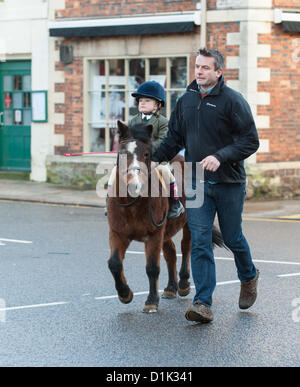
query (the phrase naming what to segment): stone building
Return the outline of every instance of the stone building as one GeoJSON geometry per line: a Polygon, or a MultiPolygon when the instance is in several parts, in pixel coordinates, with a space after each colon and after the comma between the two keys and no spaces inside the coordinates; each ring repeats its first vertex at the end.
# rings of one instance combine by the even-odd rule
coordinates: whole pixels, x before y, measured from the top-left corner
{"type": "MultiPolygon", "coordinates": [[[[24,2],[17,0],[4,0],[0,5],[0,77],[0,86],[7,67],[14,61],[27,59],[31,64],[32,90],[47,90],[47,119],[42,122],[31,122],[31,154],[30,158],[31,180],[40,181],[49,180],[66,184],[76,184],[77,179],[82,184],[92,183],[95,177],[96,165],[102,165],[114,159],[116,147],[116,120],[127,121],[137,111],[131,93],[143,81],[153,79],[164,85],[167,93],[167,103],[164,113],[169,117],[178,97],[183,93],[188,83],[193,80],[195,52],[203,46],[220,50],[226,56],[225,80],[228,85],[243,94],[250,104],[259,133],[261,145],[257,153],[247,160],[249,175],[253,182],[253,190],[267,194],[291,196],[300,194],[300,110],[298,106],[300,98],[300,0],[162,0],[151,2],[140,0],[31,0],[24,2]],[[105,152],[95,157],[80,157],[66,158],[63,154],[73,152],[105,152]],[[14,4],[24,10],[23,19],[14,20],[15,29],[10,20],[16,16],[8,11],[14,4]],[[27,42],[25,46],[20,43],[20,31],[24,24],[27,32],[21,38],[27,42]],[[29,12],[29,5],[37,14],[29,12]],[[9,31],[14,37],[7,37],[9,31]]],[[[5,128],[9,108],[16,114],[12,105],[5,110],[5,92],[10,90],[2,90],[0,102],[1,121],[5,128]]],[[[5,137],[0,131],[0,151],[5,145],[5,137]]],[[[0,155],[0,170],[5,162],[0,155]]],[[[17,97],[12,93],[12,100],[17,97]]]]}

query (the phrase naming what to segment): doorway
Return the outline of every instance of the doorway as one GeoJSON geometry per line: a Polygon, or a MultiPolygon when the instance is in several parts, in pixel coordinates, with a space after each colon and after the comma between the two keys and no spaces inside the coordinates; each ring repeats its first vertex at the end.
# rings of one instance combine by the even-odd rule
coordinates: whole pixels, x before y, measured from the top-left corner
{"type": "Polygon", "coordinates": [[[8,61],[0,64],[0,170],[21,171],[31,171],[31,61],[8,61]]]}

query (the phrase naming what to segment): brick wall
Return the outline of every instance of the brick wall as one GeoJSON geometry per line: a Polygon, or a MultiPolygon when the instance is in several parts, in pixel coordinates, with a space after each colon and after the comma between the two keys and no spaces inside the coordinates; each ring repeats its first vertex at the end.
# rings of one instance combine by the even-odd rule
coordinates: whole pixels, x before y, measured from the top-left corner
{"type": "MultiPolygon", "coordinates": [[[[149,13],[171,12],[182,11],[182,10],[186,11],[195,10],[198,0],[162,0],[153,2],[149,1],[133,0],[121,0],[117,1],[113,0],[66,0],[66,5],[64,10],[57,10],[55,14],[57,18],[99,17],[100,16],[107,17],[119,15],[129,15],[149,13]]],[[[211,2],[215,4],[215,1],[211,2]]]]}
{"type": "Polygon", "coordinates": [[[56,147],[55,152],[57,154],[63,154],[71,151],[78,152],[82,152],[83,148],[83,62],[82,58],[76,58],[72,63],[65,66],[60,62],[56,62],[56,70],[65,72],[65,83],[55,83],[55,92],[63,92],[65,95],[65,104],[55,104],[55,113],[64,113],[65,119],[64,125],[55,125],[55,134],[64,134],[65,138],[65,146],[56,147]]]}
{"type": "Polygon", "coordinates": [[[299,4],[299,0],[273,0],[273,7],[278,8],[288,8],[299,9],[300,5],[299,4]]]}
{"type": "Polygon", "coordinates": [[[271,44],[271,57],[259,59],[258,66],[271,69],[271,78],[269,82],[260,82],[258,86],[260,91],[265,91],[270,93],[270,105],[264,106],[258,106],[258,114],[270,116],[270,128],[260,130],[260,139],[269,139],[270,152],[258,154],[257,159],[260,162],[293,161],[300,161],[300,112],[297,107],[297,103],[300,99],[300,40],[299,34],[293,33],[284,33],[282,29],[281,25],[273,25],[271,33],[268,35],[264,34],[259,37],[259,42],[263,44],[271,44]]]}
{"type": "MultiPolygon", "coordinates": [[[[211,49],[215,49],[220,51],[224,56],[226,58],[230,56],[239,56],[239,45],[227,45],[227,33],[236,33],[240,31],[240,23],[219,23],[207,24],[207,47],[211,49]]],[[[226,81],[231,80],[237,80],[239,77],[239,73],[238,69],[230,69],[225,67],[224,76],[226,81]]],[[[225,65],[226,67],[226,60],[225,61],[225,65]]]]}

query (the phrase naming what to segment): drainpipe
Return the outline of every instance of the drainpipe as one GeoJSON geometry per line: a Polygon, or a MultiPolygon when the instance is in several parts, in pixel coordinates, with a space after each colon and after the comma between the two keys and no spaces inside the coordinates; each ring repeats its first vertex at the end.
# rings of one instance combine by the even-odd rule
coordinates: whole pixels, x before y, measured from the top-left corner
{"type": "Polygon", "coordinates": [[[201,20],[200,39],[200,48],[202,48],[206,47],[207,37],[207,0],[201,0],[201,20]]]}

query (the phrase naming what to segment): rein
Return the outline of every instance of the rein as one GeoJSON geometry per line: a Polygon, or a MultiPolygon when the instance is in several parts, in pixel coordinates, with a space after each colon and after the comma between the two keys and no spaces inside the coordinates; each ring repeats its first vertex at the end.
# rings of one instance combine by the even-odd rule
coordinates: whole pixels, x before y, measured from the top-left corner
{"type": "Polygon", "coordinates": [[[163,225],[166,219],[166,211],[165,211],[162,219],[161,222],[157,223],[156,223],[153,217],[152,210],[151,201],[151,197],[148,197],[148,204],[149,214],[151,221],[153,225],[159,228],[160,227],[163,225]]]}
{"type": "Polygon", "coordinates": [[[116,204],[122,207],[128,207],[132,205],[137,202],[137,200],[141,197],[139,196],[135,198],[130,202],[128,203],[122,203],[118,202],[114,197],[113,199],[116,204]]]}

